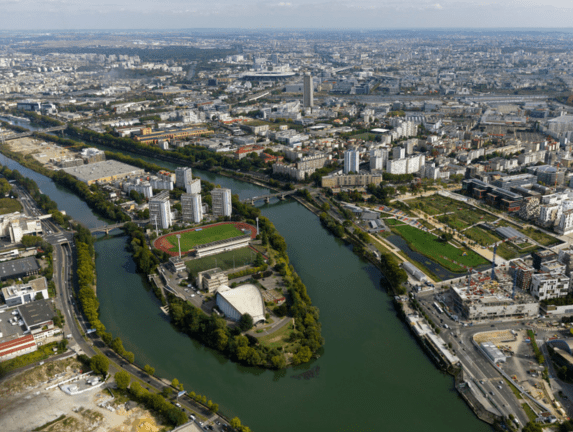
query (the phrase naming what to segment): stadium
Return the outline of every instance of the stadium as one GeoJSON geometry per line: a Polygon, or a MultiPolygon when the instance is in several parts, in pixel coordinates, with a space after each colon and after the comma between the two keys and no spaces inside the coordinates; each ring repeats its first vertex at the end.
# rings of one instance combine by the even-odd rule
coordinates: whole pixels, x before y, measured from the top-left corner
{"type": "Polygon", "coordinates": [[[170,233],[160,237],[155,240],[153,246],[157,249],[167,253],[172,256],[177,256],[179,252],[177,234],[181,235],[181,254],[193,251],[200,257],[210,255],[237,248],[247,246],[250,241],[256,237],[256,228],[252,225],[241,222],[222,222],[215,224],[192,228],[187,230],[170,233]]]}

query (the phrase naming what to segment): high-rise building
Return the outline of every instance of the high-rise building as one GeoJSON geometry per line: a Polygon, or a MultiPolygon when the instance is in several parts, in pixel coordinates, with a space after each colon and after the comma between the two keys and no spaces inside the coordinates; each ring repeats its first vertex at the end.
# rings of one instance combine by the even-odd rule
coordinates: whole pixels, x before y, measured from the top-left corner
{"type": "Polygon", "coordinates": [[[344,155],[344,174],[348,174],[349,172],[353,172],[358,175],[359,171],[359,152],[353,149],[345,152],[344,155]]]}
{"type": "Polygon", "coordinates": [[[303,81],[303,105],[305,108],[314,107],[313,98],[313,81],[312,77],[308,71],[304,76],[303,81]]]}
{"type": "Polygon", "coordinates": [[[212,212],[214,216],[220,216],[231,217],[232,211],[231,190],[224,188],[216,188],[211,191],[212,201],[212,212]]]}
{"type": "Polygon", "coordinates": [[[169,195],[169,191],[164,191],[153,197],[149,201],[149,205],[150,221],[153,226],[157,226],[157,228],[165,229],[169,228],[172,224],[172,217],[170,205],[169,195]]]}
{"type": "Polygon", "coordinates": [[[201,194],[192,194],[186,193],[181,195],[182,219],[184,222],[188,222],[197,223],[201,222],[203,218],[202,203],[201,194]]]}
{"type": "Polygon", "coordinates": [[[394,147],[393,150],[393,159],[395,159],[396,160],[405,158],[406,154],[406,150],[405,148],[400,146],[401,147],[394,147]]]}
{"type": "Polygon", "coordinates": [[[388,151],[384,149],[374,149],[370,151],[370,171],[378,170],[382,170],[385,166],[388,159],[388,151]]]}
{"type": "Polygon", "coordinates": [[[191,180],[185,184],[186,193],[191,194],[200,194],[201,192],[201,181],[199,178],[191,180]]]}
{"type": "Polygon", "coordinates": [[[192,169],[188,167],[178,167],[176,170],[176,187],[183,189],[185,188],[187,183],[191,182],[192,178],[192,169]]]}

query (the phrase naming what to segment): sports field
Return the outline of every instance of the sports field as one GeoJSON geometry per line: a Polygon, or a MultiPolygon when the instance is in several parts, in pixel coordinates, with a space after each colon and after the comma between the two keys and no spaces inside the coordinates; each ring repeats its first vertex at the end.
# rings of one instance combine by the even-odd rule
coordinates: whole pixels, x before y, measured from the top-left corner
{"type": "MultiPolygon", "coordinates": [[[[201,229],[200,227],[193,231],[181,232],[181,251],[184,252],[188,251],[194,248],[195,246],[235,237],[243,235],[244,233],[231,224],[223,224],[201,229]]],[[[173,235],[166,237],[166,239],[173,247],[168,250],[170,251],[178,251],[178,240],[174,233],[173,235]]]]}
{"type": "Polygon", "coordinates": [[[217,267],[226,270],[237,268],[247,265],[252,264],[256,256],[256,252],[250,248],[246,247],[225,252],[219,254],[191,260],[185,262],[189,273],[195,276],[199,272],[217,267]]]}
{"type": "Polygon", "coordinates": [[[431,234],[408,225],[394,226],[393,229],[401,235],[408,244],[412,250],[419,252],[450,270],[456,272],[466,271],[464,266],[475,268],[481,265],[488,264],[487,260],[469,249],[461,248],[457,248],[448,243],[439,241],[437,237],[431,234]]]}

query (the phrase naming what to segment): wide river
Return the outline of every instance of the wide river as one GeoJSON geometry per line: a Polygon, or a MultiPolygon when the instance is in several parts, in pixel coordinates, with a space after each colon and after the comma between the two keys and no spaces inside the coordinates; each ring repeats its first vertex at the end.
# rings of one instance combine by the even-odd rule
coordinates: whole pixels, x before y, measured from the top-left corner
{"type": "MultiPolygon", "coordinates": [[[[160,311],[158,303],[140,275],[135,272],[135,265],[126,249],[126,236],[118,236],[96,242],[98,287],[102,321],[113,335],[121,338],[127,350],[134,352],[137,364],[152,364],[159,376],[170,379],[177,377],[188,391],[199,393],[220,404],[221,411],[229,417],[237,416],[256,432],[329,431],[361,432],[396,431],[484,432],[492,429],[478,420],[453,389],[452,378],[439,372],[419,347],[405,326],[396,316],[390,297],[379,287],[380,271],[354,255],[350,248],[329,234],[320,226],[319,219],[295,201],[277,202],[261,206],[262,214],[269,218],[285,238],[292,263],[306,285],[313,302],[319,309],[326,344],[323,355],[311,364],[280,372],[266,371],[237,365],[176,331],[160,311]],[[291,378],[315,366],[321,367],[318,376],[308,380],[291,378]]],[[[35,180],[43,191],[75,219],[91,227],[102,223],[81,200],[56,186],[46,178],[9,160],[10,167],[35,180]]],[[[229,187],[242,198],[259,195],[267,189],[213,174],[195,171],[203,179],[229,187]]],[[[172,164],[153,161],[168,168],[175,168],[172,164]]]]}

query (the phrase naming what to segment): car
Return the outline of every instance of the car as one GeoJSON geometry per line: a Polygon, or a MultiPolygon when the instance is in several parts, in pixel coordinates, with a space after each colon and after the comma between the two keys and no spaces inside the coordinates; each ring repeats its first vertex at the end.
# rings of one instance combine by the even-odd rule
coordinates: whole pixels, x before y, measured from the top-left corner
{"type": "Polygon", "coordinates": [[[502,387],[501,385],[500,385],[498,385],[498,389],[500,389],[501,391],[502,387]]]}
{"type": "Polygon", "coordinates": [[[196,419],[196,417],[192,414],[189,415],[189,419],[191,419],[193,421],[197,420],[196,419]]]}
{"type": "Polygon", "coordinates": [[[483,384],[481,385],[485,384],[484,380],[480,380],[480,384],[483,384]]]}
{"type": "Polygon", "coordinates": [[[195,297],[195,294],[191,294],[190,297],[195,297]]]}
{"type": "Polygon", "coordinates": [[[489,394],[493,396],[494,394],[492,391],[488,392],[491,393],[489,394]]]}
{"type": "Polygon", "coordinates": [[[18,311],[14,311],[10,314],[14,315],[18,315],[18,311]]]}
{"type": "Polygon", "coordinates": [[[175,406],[179,408],[181,408],[181,406],[178,402],[174,404],[176,405],[175,406]]]}

